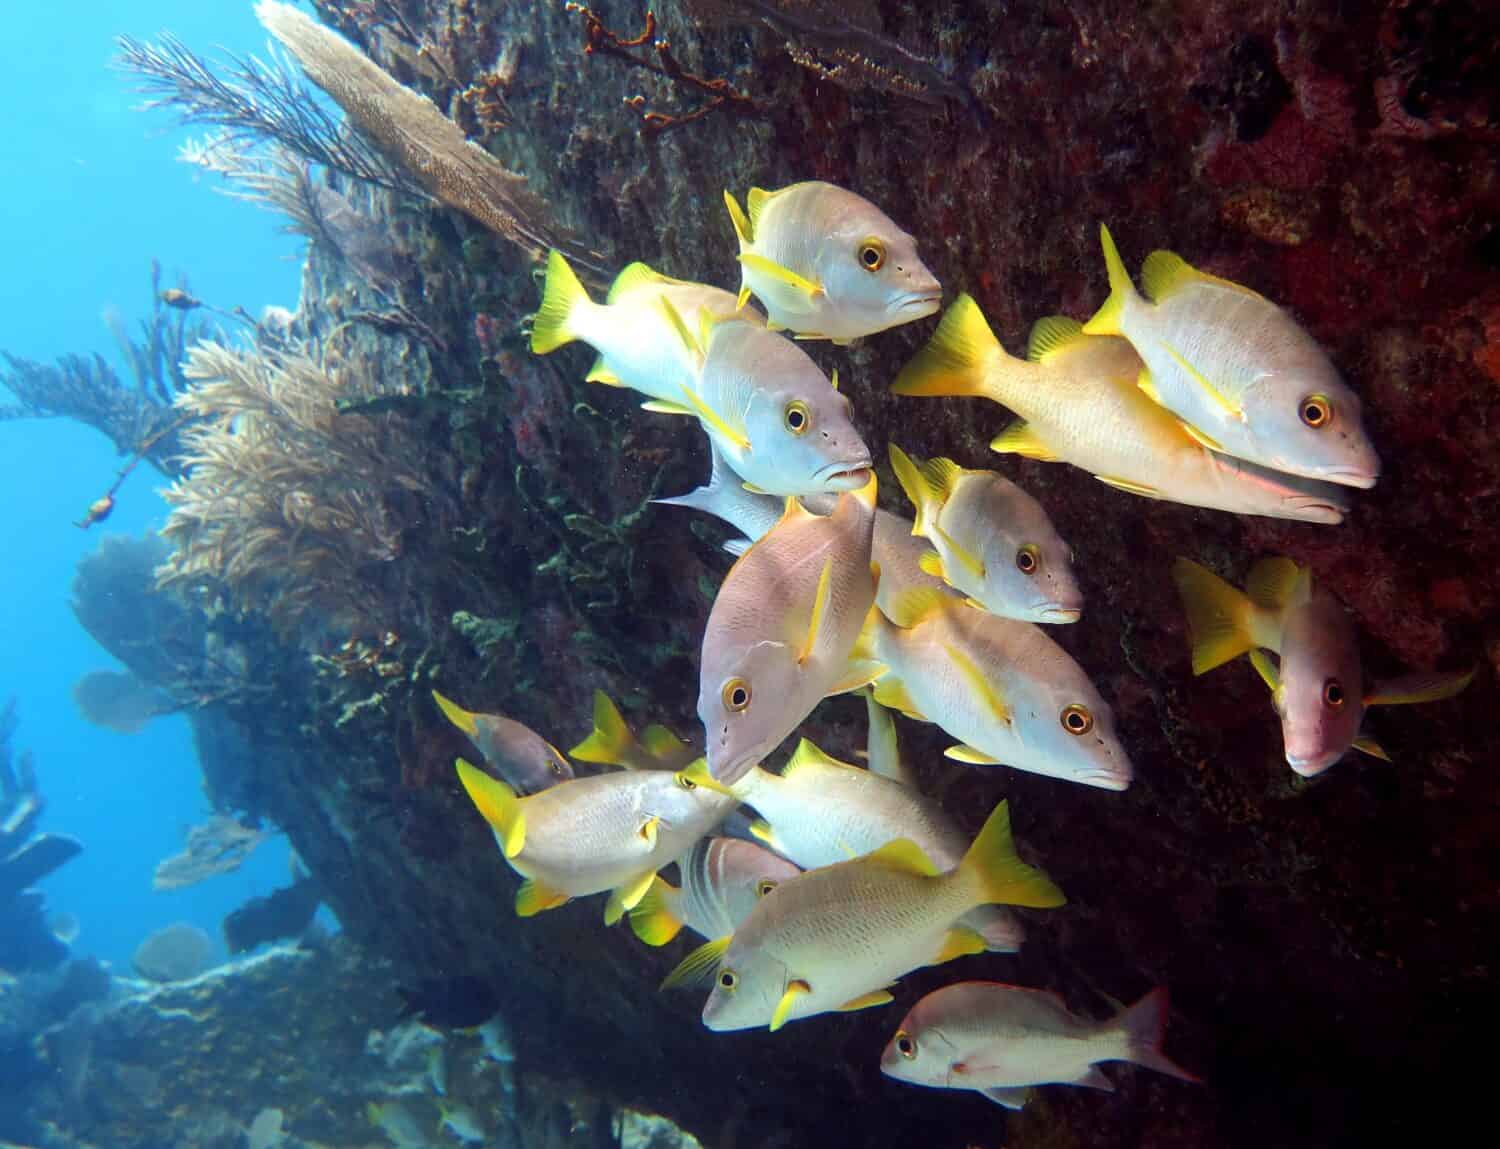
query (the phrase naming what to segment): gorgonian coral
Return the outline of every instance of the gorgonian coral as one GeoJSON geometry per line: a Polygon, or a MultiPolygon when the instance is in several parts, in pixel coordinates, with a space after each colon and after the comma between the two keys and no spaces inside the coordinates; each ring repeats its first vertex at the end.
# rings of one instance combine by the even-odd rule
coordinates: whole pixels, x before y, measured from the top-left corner
{"type": "Polygon", "coordinates": [[[157,573],[160,584],[222,585],[239,607],[266,610],[280,627],[294,625],[315,607],[333,613],[342,622],[380,612],[381,567],[401,555],[402,518],[391,509],[396,501],[422,495],[427,485],[419,470],[404,463],[409,442],[389,416],[341,413],[338,400],[370,396],[370,385],[337,368],[327,368],[300,352],[238,351],[206,342],[190,350],[185,370],[194,385],[177,399],[177,407],[197,420],[183,433],[185,474],[164,495],[173,509],[162,533],[174,549],[157,573]]]}

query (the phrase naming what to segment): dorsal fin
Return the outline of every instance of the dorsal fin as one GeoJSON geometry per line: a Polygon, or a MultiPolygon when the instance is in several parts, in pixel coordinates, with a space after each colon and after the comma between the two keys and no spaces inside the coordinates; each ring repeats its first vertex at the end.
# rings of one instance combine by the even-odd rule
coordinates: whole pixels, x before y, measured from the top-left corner
{"type": "Polygon", "coordinates": [[[1288,557],[1271,557],[1258,561],[1248,574],[1245,589],[1247,597],[1257,606],[1272,610],[1279,611],[1290,605],[1304,601],[1310,589],[1310,574],[1288,557]]]}
{"type": "Polygon", "coordinates": [[[752,187],[747,194],[747,204],[752,238],[759,229],[760,218],[766,206],[773,197],[780,193],[774,192],[768,192],[760,188],[752,187]]]}
{"type": "Polygon", "coordinates": [[[683,283],[683,281],[672,279],[656,271],[643,262],[637,261],[628,265],[617,275],[610,288],[606,299],[606,303],[613,304],[626,293],[644,285],[669,284],[683,283]]]}
{"type": "MultiPolygon", "coordinates": [[[[738,240],[742,249],[753,242],[753,229],[750,221],[731,192],[725,189],[723,193],[723,198],[728,211],[738,240]]],[[[739,305],[744,306],[745,298],[743,293],[739,305]]]]}
{"type": "Polygon", "coordinates": [[[806,633],[799,651],[797,660],[799,665],[805,664],[816,644],[821,626],[825,617],[831,592],[831,579],[833,567],[833,555],[829,554],[825,559],[817,584],[806,633]]]}
{"type": "Polygon", "coordinates": [[[1027,360],[1034,363],[1044,363],[1070,346],[1086,339],[1081,322],[1063,316],[1050,316],[1038,320],[1031,329],[1027,349],[1027,360]]]}
{"type": "Polygon", "coordinates": [[[1262,298],[1259,294],[1242,285],[1198,270],[1174,253],[1159,249],[1149,254],[1142,267],[1141,278],[1146,294],[1156,303],[1194,284],[1209,284],[1233,290],[1254,298],[1262,298]]]}
{"type": "Polygon", "coordinates": [[[834,767],[846,769],[853,769],[849,764],[841,762],[826,753],[808,739],[802,738],[794,752],[782,768],[781,777],[788,780],[801,770],[811,767],[834,767]]]}
{"type": "Polygon", "coordinates": [[[899,838],[888,843],[866,856],[869,861],[878,863],[930,877],[937,875],[940,871],[924,851],[912,840],[905,838],[899,838]]]}
{"type": "Polygon", "coordinates": [[[944,590],[930,586],[910,588],[896,596],[887,613],[893,623],[904,629],[910,629],[929,617],[946,609],[953,600],[944,590]]]}

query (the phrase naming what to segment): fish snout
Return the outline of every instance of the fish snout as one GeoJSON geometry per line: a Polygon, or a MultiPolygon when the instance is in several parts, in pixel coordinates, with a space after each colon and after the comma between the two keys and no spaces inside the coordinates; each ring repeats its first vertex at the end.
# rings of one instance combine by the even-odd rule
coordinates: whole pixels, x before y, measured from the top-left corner
{"type": "Polygon", "coordinates": [[[1070,606],[1054,602],[1041,605],[1034,610],[1039,622],[1053,624],[1070,624],[1076,622],[1081,616],[1081,606],[1070,606]]]}
{"type": "Polygon", "coordinates": [[[1286,753],[1286,761],[1295,773],[1303,777],[1314,777],[1324,772],[1343,757],[1343,752],[1337,749],[1326,751],[1318,754],[1296,755],[1289,748],[1286,753]]]}

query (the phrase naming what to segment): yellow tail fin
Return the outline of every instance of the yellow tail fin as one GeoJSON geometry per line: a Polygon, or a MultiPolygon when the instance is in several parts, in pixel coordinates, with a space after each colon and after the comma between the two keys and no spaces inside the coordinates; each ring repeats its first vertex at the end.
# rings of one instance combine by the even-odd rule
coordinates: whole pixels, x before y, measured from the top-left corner
{"type": "Polygon", "coordinates": [[[899,373],[891,389],[894,394],[917,396],[985,396],[987,369],[997,356],[1004,354],[973,297],[962,293],[948,309],[929,342],[899,373]]]}
{"type": "Polygon", "coordinates": [[[582,284],[559,251],[551,250],[548,255],[546,275],[542,301],[533,324],[530,349],[536,354],[546,354],[576,339],[578,335],[572,327],[577,306],[591,302],[582,284]]]}
{"type": "Polygon", "coordinates": [[[472,738],[478,733],[477,716],[473,713],[466,710],[434,689],[431,694],[444,714],[453,725],[461,731],[472,738]]]}
{"type": "Polygon", "coordinates": [[[1120,324],[1127,302],[1136,296],[1136,291],[1107,227],[1101,224],[1100,237],[1106,263],[1110,294],[1097,313],[1083,325],[1082,332],[1089,335],[1121,335],[1120,324]]]}
{"type": "Polygon", "coordinates": [[[657,876],[645,895],[629,912],[631,929],[640,940],[652,946],[662,946],[671,941],[682,929],[683,923],[671,907],[681,892],[657,876]]]}
{"type": "Polygon", "coordinates": [[[635,769],[639,757],[637,741],[613,701],[603,691],[595,689],[593,700],[593,731],[586,739],[569,751],[569,756],[579,760],[599,764],[619,766],[626,769],[635,769]]]}
{"type": "Polygon", "coordinates": [[[1178,558],[1173,567],[1173,577],[1183,601],[1189,625],[1194,675],[1200,675],[1247,652],[1257,645],[1254,636],[1253,607],[1249,598],[1204,567],[1188,559],[1178,558]]]}
{"type": "Polygon", "coordinates": [[[978,886],[983,904],[1006,904],[1038,908],[1050,908],[1065,904],[1066,897],[1044,872],[1023,862],[1017,855],[1009,821],[1007,802],[1001,801],[989,817],[958,867],[959,872],[978,886]]]}
{"type": "Polygon", "coordinates": [[[897,444],[891,443],[888,447],[891,465],[900,485],[915,508],[915,519],[912,534],[931,538],[929,532],[943,506],[952,493],[953,486],[962,473],[962,469],[948,459],[936,458],[924,462],[912,459],[897,444]]]}
{"type": "Polygon", "coordinates": [[[524,847],[526,834],[525,816],[520,800],[509,786],[475,767],[461,757],[455,764],[461,783],[478,810],[497,834],[504,856],[508,859],[514,859],[524,847]]]}
{"type": "Polygon", "coordinates": [[[753,229],[751,221],[745,214],[734,195],[726,189],[723,193],[724,201],[732,222],[736,236],[742,250],[753,242],[753,229]]]}

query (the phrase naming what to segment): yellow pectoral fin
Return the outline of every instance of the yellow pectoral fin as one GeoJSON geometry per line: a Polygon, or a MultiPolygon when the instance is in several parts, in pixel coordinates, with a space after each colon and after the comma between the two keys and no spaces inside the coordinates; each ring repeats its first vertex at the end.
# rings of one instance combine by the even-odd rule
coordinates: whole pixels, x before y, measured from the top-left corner
{"type": "Polygon", "coordinates": [[[997,765],[1002,764],[1000,760],[970,746],[962,744],[958,744],[949,748],[944,752],[944,756],[952,760],[972,765],[997,765]]]}
{"type": "Polygon", "coordinates": [[[960,957],[986,952],[987,944],[982,936],[971,929],[956,926],[949,930],[945,937],[943,945],[931,964],[942,964],[960,957]]]}
{"type": "Polygon", "coordinates": [[[561,905],[570,900],[570,895],[550,887],[534,878],[523,882],[516,895],[515,908],[518,916],[529,917],[561,905]]]}
{"type": "Polygon", "coordinates": [[[1163,499],[1163,493],[1154,487],[1116,477],[1100,475],[1094,475],[1096,479],[1114,488],[1143,497],[1155,499],[1163,499]]]}
{"type": "Polygon", "coordinates": [[[734,426],[728,422],[693,390],[684,384],[680,384],[680,389],[688,404],[706,426],[720,435],[731,444],[742,451],[750,451],[751,444],[743,428],[734,426]]]}
{"type": "MultiPolygon", "coordinates": [[[[1242,408],[1225,394],[1170,344],[1161,340],[1160,345],[1165,352],[1193,383],[1197,385],[1217,408],[1228,417],[1240,421],[1245,420],[1242,408]]],[[[1188,426],[1188,431],[1201,441],[1201,432],[1188,426]]],[[[1205,444],[1213,446],[1211,441],[1205,444]]]]}
{"type": "Polygon", "coordinates": [[[641,409],[649,412],[677,416],[697,417],[698,413],[690,407],[664,400],[654,399],[641,403],[641,409]]]}
{"type": "Polygon", "coordinates": [[[1471,670],[1457,673],[1424,673],[1414,674],[1379,684],[1364,700],[1366,706],[1381,705],[1413,704],[1445,699],[1456,695],[1469,685],[1476,671],[1471,670]]]}
{"type": "Polygon", "coordinates": [[[831,578],[833,566],[833,558],[831,554],[826,557],[819,577],[804,639],[798,653],[797,660],[799,665],[805,665],[815,646],[827,608],[831,590],[831,578]]]}
{"type": "Polygon", "coordinates": [[[1391,756],[1378,743],[1372,736],[1362,734],[1351,743],[1353,749],[1386,762],[1392,762],[1391,756]]]}
{"type": "Polygon", "coordinates": [[[822,285],[804,277],[778,263],[763,256],[749,252],[743,252],[738,258],[745,268],[792,289],[793,294],[802,304],[804,308],[810,310],[814,301],[826,293],[822,285]]]}
{"type": "Polygon", "coordinates": [[[943,644],[943,649],[965,683],[996,720],[1005,725],[1009,725],[1011,721],[1011,712],[998,685],[989,680],[965,652],[950,644],[943,644]]]}
{"type": "MultiPolygon", "coordinates": [[[[1201,445],[1212,451],[1224,453],[1222,445],[1216,440],[1193,425],[1183,420],[1179,420],[1179,424],[1182,430],[1201,445]]],[[[1159,402],[1159,397],[1153,391],[1150,397],[1159,402]]]]}
{"type": "MultiPolygon", "coordinates": [[[[606,904],[604,918],[606,925],[614,925],[623,917],[624,913],[634,908],[645,896],[656,876],[655,871],[651,870],[613,889],[606,904]]],[[[653,823],[659,819],[652,819],[653,823]]]]}
{"type": "Polygon", "coordinates": [[[990,442],[991,449],[998,453],[1014,453],[1026,458],[1052,462],[1060,461],[1060,457],[1042,441],[1025,421],[1015,420],[990,442]]]}
{"type": "Polygon", "coordinates": [[[882,989],[859,996],[837,1007],[837,1012],[850,1012],[888,1004],[894,1000],[893,996],[886,990],[882,989]]]}
{"type": "Polygon", "coordinates": [[[910,696],[906,686],[892,675],[886,675],[877,680],[874,685],[874,696],[877,703],[886,708],[898,710],[910,718],[920,721],[930,721],[921,712],[910,696]]]}
{"type": "Polygon", "coordinates": [[[930,576],[947,581],[946,576],[941,558],[936,551],[929,550],[922,553],[918,560],[918,566],[922,571],[930,576]]]}
{"type": "Polygon", "coordinates": [[[1270,657],[1266,651],[1257,647],[1250,652],[1250,660],[1254,668],[1274,696],[1278,694],[1280,687],[1280,677],[1278,667],[1270,661],[1270,657]]]}
{"type": "Polygon", "coordinates": [[[842,677],[830,686],[825,696],[831,696],[858,690],[882,679],[889,669],[884,663],[862,659],[851,659],[842,677]]]}
{"type": "Polygon", "coordinates": [[[748,829],[751,835],[772,849],[781,852],[781,847],[769,823],[764,818],[754,820],[749,824],[748,829]]]}
{"type": "Polygon", "coordinates": [[[781,1028],[787,1020],[792,1009],[799,998],[811,993],[811,988],[808,982],[801,980],[793,980],[788,984],[784,993],[774,1010],[770,1022],[769,1028],[771,1032],[775,1032],[781,1028]]]}
{"type": "Polygon", "coordinates": [[[973,578],[982,581],[986,573],[985,565],[981,559],[959,543],[939,525],[934,522],[931,528],[944,547],[973,578]]]}
{"type": "Polygon", "coordinates": [[[738,292],[736,306],[738,310],[743,310],[750,300],[752,293],[751,289],[747,286],[742,286],[738,292]]]}
{"type": "Polygon", "coordinates": [[[639,836],[646,842],[649,848],[654,849],[656,845],[661,820],[659,816],[650,816],[642,825],[638,831],[639,836]]]}

